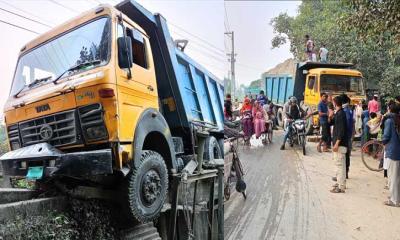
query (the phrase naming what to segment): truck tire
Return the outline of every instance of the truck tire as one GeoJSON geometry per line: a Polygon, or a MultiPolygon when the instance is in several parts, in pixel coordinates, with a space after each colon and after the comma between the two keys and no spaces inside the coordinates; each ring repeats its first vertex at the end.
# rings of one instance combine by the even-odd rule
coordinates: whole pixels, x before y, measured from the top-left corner
{"type": "MultiPolygon", "coordinates": [[[[312,135],[314,131],[313,118],[312,116],[308,118],[306,122],[305,131],[306,131],[306,135],[312,135]]],[[[309,107],[305,105],[304,104],[302,108],[308,113],[306,114],[308,114],[312,113],[311,112],[309,107]]]]}
{"type": "Polygon", "coordinates": [[[282,129],[284,124],[283,119],[283,110],[282,108],[278,108],[277,115],[276,115],[278,126],[282,127],[282,129]]]}
{"type": "Polygon", "coordinates": [[[206,139],[206,140],[204,148],[204,154],[203,158],[206,160],[221,159],[223,159],[223,152],[221,149],[220,144],[217,139],[213,136],[211,136],[206,139]]]}
{"type": "Polygon", "coordinates": [[[149,240],[161,240],[161,238],[157,230],[154,226],[152,222],[148,223],[142,224],[137,225],[132,228],[125,230],[122,231],[121,235],[121,239],[124,240],[140,240],[144,239],[149,240]]]}
{"type": "Polygon", "coordinates": [[[158,152],[147,150],[143,150],[138,167],[133,169],[126,177],[126,183],[127,197],[126,201],[128,206],[128,212],[129,216],[141,223],[149,222],[157,218],[165,202],[167,194],[168,184],[168,171],[163,157],[158,152]]]}

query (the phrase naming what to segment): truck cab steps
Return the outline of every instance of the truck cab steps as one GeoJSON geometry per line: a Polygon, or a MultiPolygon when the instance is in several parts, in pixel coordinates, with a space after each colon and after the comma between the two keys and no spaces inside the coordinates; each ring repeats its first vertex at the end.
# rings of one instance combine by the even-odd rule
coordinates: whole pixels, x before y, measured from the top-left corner
{"type": "Polygon", "coordinates": [[[157,230],[152,222],[149,223],[141,224],[129,229],[125,230],[121,233],[121,239],[124,240],[161,240],[161,238],[157,230]]]}

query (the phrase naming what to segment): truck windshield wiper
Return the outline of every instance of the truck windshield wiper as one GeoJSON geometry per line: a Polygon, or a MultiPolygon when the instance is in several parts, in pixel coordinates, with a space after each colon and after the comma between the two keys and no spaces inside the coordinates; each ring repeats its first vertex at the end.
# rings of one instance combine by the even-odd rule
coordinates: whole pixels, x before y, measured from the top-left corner
{"type": "Polygon", "coordinates": [[[53,76],[48,76],[48,77],[37,79],[36,79],[32,82],[29,84],[28,85],[29,89],[30,88],[33,86],[38,84],[39,83],[47,81],[53,78],[51,77],[53,76]]]}
{"type": "Polygon", "coordinates": [[[16,98],[18,98],[20,93],[27,87],[30,88],[35,85],[36,85],[41,82],[45,82],[53,78],[51,77],[53,76],[48,76],[48,77],[37,79],[36,79],[32,82],[29,84],[24,86],[18,91],[13,96],[16,98]]]}
{"type": "Polygon", "coordinates": [[[73,71],[78,70],[84,67],[92,66],[100,64],[102,62],[99,60],[92,60],[94,61],[89,61],[85,62],[72,66],[63,72],[57,77],[52,81],[54,82],[52,83],[57,84],[57,81],[61,79],[66,73],[73,71]]]}

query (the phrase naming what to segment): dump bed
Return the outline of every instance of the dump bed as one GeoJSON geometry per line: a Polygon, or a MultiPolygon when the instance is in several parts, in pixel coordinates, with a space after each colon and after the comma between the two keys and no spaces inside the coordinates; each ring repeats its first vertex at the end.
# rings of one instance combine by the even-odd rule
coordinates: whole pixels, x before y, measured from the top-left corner
{"type": "Polygon", "coordinates": [[[333,69],[351,69],[354,65],[350,63],[342,63],[334,64],[330,63],[308,62],[303,63],[296,63],[296,73],[270,74],[262,74],[262,87],[265,91],[267,95],[272,100],[273,104],[282,105],[287,101],[289,97],[294,96],[300,101],[304,100],[304,94],[306,79],[307,71],[318,68],[333,69]]]}
{"type": "Polygon", "coordinates": [[[143,28],[150,38],[150,40],[156,72],[158,92],[160,100],[160,108],[169,125],[171,130],[174,135],[180,135],[190,127],[192,122],[202,122],[211,126],[215,126],[216,130],[223,133],[223,93],[224,91],[222,82],[176,47],[173,40],[170,35],[165,18],[158,14],[153,14],[134,1],[123,1],[116,6],[117,9],[126,15],[143,28]]]}
{"type": "Polygon", "coordinates": [[[281,74],[265,74],[263,75],[262,84],[262,89],[266,91],[265,92],[266,96],[275,104],[278,105],[282,105],[287,101],[290,96],[293,96],[294,92],[294,80],[292,76],[293,75],[281,74]]]}

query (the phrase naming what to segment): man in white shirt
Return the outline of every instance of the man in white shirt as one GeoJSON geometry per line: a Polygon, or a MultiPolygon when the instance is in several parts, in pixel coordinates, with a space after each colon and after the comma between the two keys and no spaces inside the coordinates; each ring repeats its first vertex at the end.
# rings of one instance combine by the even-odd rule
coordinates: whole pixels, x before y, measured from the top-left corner
{"type": "Polygon", "coordinates": [[[327,63],[327,59],[328,51],[325,46],[325,44],[322,44],[322,46],[319,51],[320,58],[320,62],[323,63],[327,63]]]}

